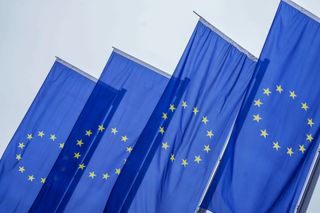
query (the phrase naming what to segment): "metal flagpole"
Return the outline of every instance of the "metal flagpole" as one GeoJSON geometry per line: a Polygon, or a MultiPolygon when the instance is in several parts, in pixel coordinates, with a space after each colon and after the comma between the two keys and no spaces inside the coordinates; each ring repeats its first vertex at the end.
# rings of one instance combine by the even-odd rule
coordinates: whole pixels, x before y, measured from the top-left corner
{"type": "Polygon", "coordinates": [[[86,72],[80,69],[66,61],[57,56],[55,56],[57,62],[58,62],[72,69],[80,74],[93,81],[95,82],[99,81],[97,79],[86,72]]]}
{"type": "Polygon", "coordinates": [[[133,61],[146,67],[150,69],[167,78],[170,78],[171,76],[171,75],[151,65],[131,55],[115,47],[112,47],[114,51],[115,52],[133,61]]]}
{"type": "Polygon", "coordinates": [[[240,51],[247,55],[248,57],[254,61],[257,61],[257,58],[247,50],[240,45],[225,34],[217,28],[214,26],[204,18],[196,12],[194,10],[193,13],[199,17],[200,21],[224,39],[230,43],[240,51]]]}

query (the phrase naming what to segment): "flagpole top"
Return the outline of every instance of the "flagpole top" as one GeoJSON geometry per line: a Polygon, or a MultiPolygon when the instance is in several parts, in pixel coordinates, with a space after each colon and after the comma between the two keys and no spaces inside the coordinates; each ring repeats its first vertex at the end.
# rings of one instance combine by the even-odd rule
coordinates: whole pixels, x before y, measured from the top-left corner
{"type": "Polygon", "coordinates": [[[238,49],[241,52],[245,54],[252,60],[256,62],[257,60],[258,62],[258,58],[256,57],[251,53],[239,44],[224,33],[221,31],[216,27],[208,21],[195,11],[192,12],[199,17],[199,21],[209,28],[214,32],[218,34],[221,37],[238,49]]]}
{"type": "Polygon", "coordinates": [[[77,67],[66,61],[57,56],[55,56],[56,60],[56,62],[58,62],[73,70],[78,73],[91,80],[95,82],[99,81],[97,79],[86,72],[77,67]]]}
{"type": "Polygon", "coordinates": [[[150,69],[155,72],[167,78],[170,78],[171,76],[171,75],[164,71],[160,70],[160,69],[153,66],[133,56],[113,46],[112,47],[114,52],[115,52],[135,62],[150,69]]]}

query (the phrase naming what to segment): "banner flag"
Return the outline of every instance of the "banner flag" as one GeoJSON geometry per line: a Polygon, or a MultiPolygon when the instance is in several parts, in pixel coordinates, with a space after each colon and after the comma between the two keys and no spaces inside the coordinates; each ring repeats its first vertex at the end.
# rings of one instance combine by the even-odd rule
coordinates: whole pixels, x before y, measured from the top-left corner
{"type": "Polygon", "coordinates": [[[261,54],[260,60],[269,60],[269,64],[257,88],[251,89],[242,110],[221,163],[215,175],[208,192],[201,207],[214,212],[296,212],[300,197],[313,160],[319,146],[320,109],[319,104],[320,87],[319,82],[320,74],[319,70],[320,64],[320,28],[319,19],[310,14],[290,1],[281,1],[271,28],[261,54]]]}
{"type": "Polygon", "coordinates": [[[37,95],[10,142],[3,155],[0,164],[0,212],[27,212],[29,209],[45,181],[48,174],[57,157],[64,145],[64,143],[68,136],[93,89],[96,82],[91,77],[61,60],[57,59],[37,95]]]}
{"type": "Polygon", "coordinates": [[[99,212],[103,211],[104,206],[114,183],[121,172],[127,158],[134,147],[136,141],[156,105],[168,82],[168,76],[128,55],[116,50],[112,54],[98,82],[79,117],[66,142],[63,150],[60,154],[47,179],[31,208],[30,212],[52,212],[56,211],[77,212],[99,212]]]}
{"type": "Polygon", "coordinates": [[[247,52],[201,18],[196,27],[181,59],[167,87],[136,144],[113,188],[104,211],[110,213],[117,212],[194,212],[205,188],[229,133],[236,118],[256,64],[254,57],[247,52]]]}

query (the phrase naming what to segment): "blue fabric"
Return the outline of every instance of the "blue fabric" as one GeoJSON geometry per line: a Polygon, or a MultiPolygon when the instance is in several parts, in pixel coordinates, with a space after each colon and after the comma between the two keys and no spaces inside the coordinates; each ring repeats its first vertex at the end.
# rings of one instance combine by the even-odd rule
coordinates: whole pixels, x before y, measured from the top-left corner
{"type": "Polygon", "coordinates": [[[320,87],[319,82],[320,74],[319,70],[320,64],[320,24],[294,7],[282,1],[278,9],[273,23],[260,57],[261,61],[267,60],[269,63],[263,75],[258,71],[261,78],[257,87],[253,86],[246,101],[230,141],[223,159],[204,201],[201,206],[214,212],[294,212],[311,164],[317,150],[318,144],[320,113],[319,103],[320,87]]]}
{"type": "Polygon", "coordinates": [[[48,212],[65,210],[67,212],[101,212],[103,209],[112,187],[118,176],[131,150],[134,146],[137,139],[159,99],[168,81],[167,78],[144,66],[115,52],[113,52],[100,78],[98,83],[83,110],[65,146],[65,152],[59,156],[60,160],[57,161],[52,171],[52,175],[50,183],[48,178],[47,184],[43,188],[32,208],[32,212],[48,212]],[[91,129],[93,134],[89,137],[85,135],[85,130],[91,129]],[[99,124],[103,124],[104,129],[100,132],[98,129],[99,124]],[[81,153],[79,159],[74,158],[74,153],[81,153]],[[76,145],[78,140],[82,140],[84,144],[80,146],[76,145]],[[86,168],[80,169],[79,164],[84,164],[86,168]],[[115,127],[116,131],[112,132],[115,127]]]}
{"type": "Polygon", "coordinates": [[[137,143],[113,189],[105,208],[105,212],[194,212],[208,181],[212,171],[237,115],[256,64],[253,60],[200,21],[197,25],[182,57],[162,97],[137,143]],[[182,166],[183,159],[187,161],[188,165],[182,166]],[[214,135],[209,137],[211,130],[214,135]],[[198,112],[194,112],[196,106],[198,112]],[[197,155],[198,164],[195,160],[197,155]]]}
{"type": "Polygon", "coordinates": [[[91,157],[91,156],[101,139],[103,132],[98,130],[99,125],[107,126],[114,112],[113,108],[117,109],[118,96],[122,99],[123,94],[119,91],[99,81],[93,90],[70,134],[65,143],[65,145],[58,158],[52,168],[46,180],[30,210],[32,212],[54,212],[63,210],[61,206],[66,202],[61,201],[63,197],[70,196],[77,184],[78,180],[81,176],[83,172],[83,169],[79,169],[79,165],[83,163],[83,164],[87,165],[91,157]],[[76,144],[80,139],[83,144],[76,144]]]}
{"type": "Polygon", "coordinates": [[[2,157],[0,164],[0,212],[27,212],[31,206],[42,186],[41,178],[46,178],[59,154],[61,150],[61,145],[65,142],[93,88],[95,83],[82,75],[67,67],[59,62],[55,62],[51,70],[28,111],[9,144],[2,157]],[[32,138],[28,139],[28,134],[32,134],[32,138]],[[39,133],[43,131],[44,135],[39,133]],[[21,172],[18,171],[21,166],[21,172]],[[35,180],[31,180],[33,176],[35,180]]]}

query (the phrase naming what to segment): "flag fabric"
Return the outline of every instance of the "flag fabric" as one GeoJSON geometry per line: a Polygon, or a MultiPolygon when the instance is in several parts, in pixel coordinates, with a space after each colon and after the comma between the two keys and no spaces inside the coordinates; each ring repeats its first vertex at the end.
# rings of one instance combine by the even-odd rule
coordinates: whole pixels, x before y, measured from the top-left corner
{"type": "Polygon", "coordinates": [[[0,212],[27,212],[45,181],[48,174],[58,155],[63,147],[64,143],[68,136],[96,82],[78,70],[58,59],[54,64],[37,95],[10,142],[2,157],[0,164],[0,212]]]}
{"type": "Polygon", "coordinates": [[[263,72],[257,71],[261,77],[250,90],[248,97],[242,109],[233,134],[221,163],[203,203],[202,208],[215,212],[295,212],[309,171],[314,157],[319,146],[318,140],[320,119],[320,109],[319,104],[320,86],[318,82],[320,75],[319,69],[320,65],[320,21],[289,1],[281,1],[260,57],[260,61],[269,60],[268,66],[263,72]]]}
{"type": "Polygon", "coordinates": [[[195,211],[229,133],[236,118],[256,64],[255,59],[247,52],[205,21],[200,19],[169,84],[143,132],[137,142],[113,189],[105,208],[105,212],[191,212],[195,211]]]}
{"type": "Polygon", "coordinates": [[[30,212],[52,212],[56,211],[75,212],[102,212],[107,199],[114,183],[119,175],[127,157],[133,149],[136,141],[152,112],[168,82],[168,77],[154,68],[120,51],[116,50],[112,54],[94,90],[85,106],[66,143],[63,151],[60,155],[32,207],[30,212]]]}

